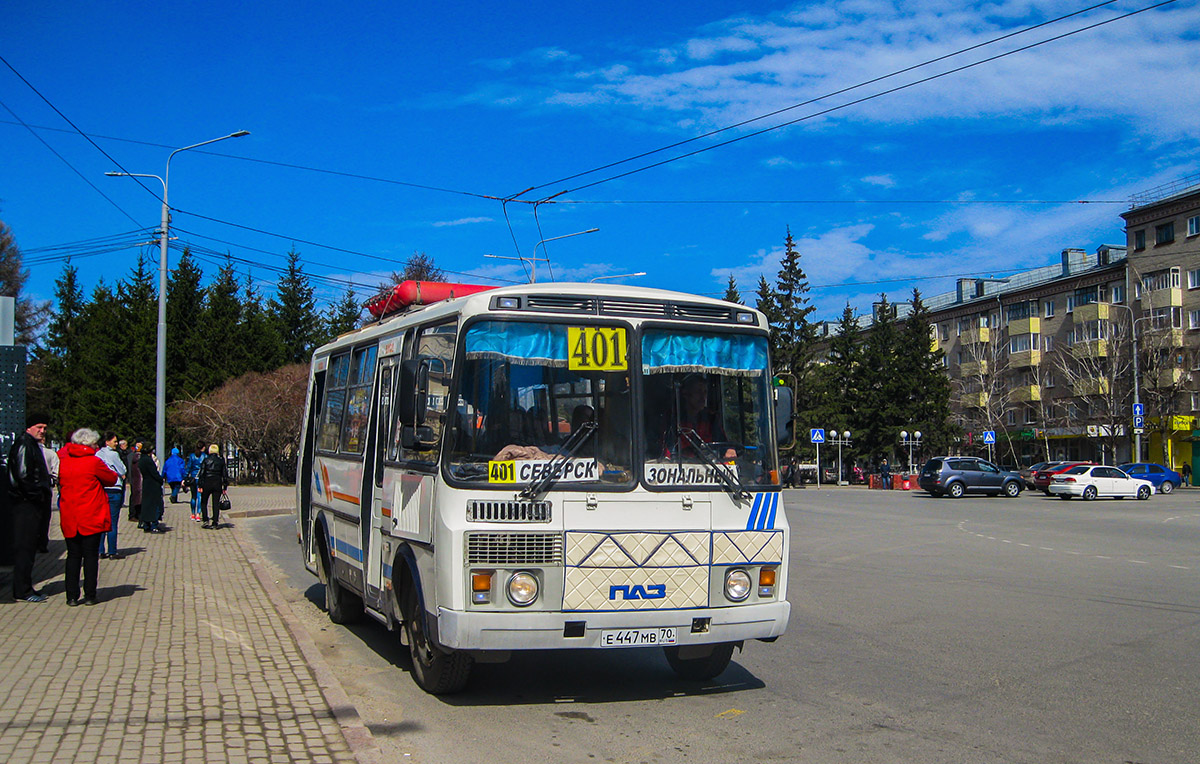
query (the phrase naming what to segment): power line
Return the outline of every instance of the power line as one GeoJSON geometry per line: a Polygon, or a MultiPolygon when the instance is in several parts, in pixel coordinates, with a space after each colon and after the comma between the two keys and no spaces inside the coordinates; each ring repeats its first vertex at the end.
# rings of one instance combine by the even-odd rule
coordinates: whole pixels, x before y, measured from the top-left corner
{"type": "Polygon", "coordinates": [[[1004,199],[998,200],[912,199],[844,200],[822,199],[727,199],[705,200],[684,199],[676,200],[580,200],[564,199],[554,201],[555,204],[574,205],[791,205],[874,205],[878,204],[895,205],[1065,205],[1074,204],[1123,205],[1128,204],[1128,200],[1090,199],[1036,200],[1014,200],[1004,199]]]}
{"type": "Polygon", "coordinates": [[[1002,35],[980,43],[843,88],[788,106],[695,136],[574,174],[527,189],[534,190],[561,183],[608,169],[723,133],[765,119],[882,81],[1026,33],[1111,4],[1119,0],[1106,0],[1097,4],[1044,22],[1002,35]]]}
{"type": "MultiPolygon", "coordinates": [[[[1055,36],[926,77],[778,124],[629,170],[559,192],[559,194],[573,193],[717,149],[844,109],[892,94],[1019,53],[1152,10],[1177,2],[1177,0],[1164,0],[1153,5],[1069,31],[1055,36]]],[[[593,170],[583,174],[590,174],[599,170],[593,170]]]]}

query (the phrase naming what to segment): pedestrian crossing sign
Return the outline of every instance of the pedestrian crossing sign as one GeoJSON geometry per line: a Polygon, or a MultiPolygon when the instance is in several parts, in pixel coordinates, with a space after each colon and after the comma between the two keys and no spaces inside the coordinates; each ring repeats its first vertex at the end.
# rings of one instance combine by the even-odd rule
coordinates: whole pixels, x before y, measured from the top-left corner
{"type": "Polygon", "coordinates": [[[812,428],[810,431],[811,442],[815,444],[824,443],[825,441],[825,432],[823,428],[812,428]]]}

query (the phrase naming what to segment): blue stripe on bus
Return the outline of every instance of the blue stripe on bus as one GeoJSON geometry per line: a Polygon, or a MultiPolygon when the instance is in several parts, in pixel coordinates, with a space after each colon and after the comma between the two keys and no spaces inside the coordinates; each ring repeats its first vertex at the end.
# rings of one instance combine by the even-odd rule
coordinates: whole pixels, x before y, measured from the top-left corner
{"type": "Polygon", "coordinates": [[[754,498],[746,526],[746,530],[769,530],[774,529],[776,514],[781,494],[775,493],[756,493],[754,498]]]}
{"type": "Polygon", "coordinates": [[[746,530],[753,530],[756,524],[757,517],[763,502],[765,494],[761,493],[756,493],[754,498],[746,527],[746,530]]]}
{"type": "Polygon", "coordinates": [[[781,494],[774,493],[770,495],[770,504],[769,515],[761,523],[760,530],[767,530],[774,529],[775,519],[776,513],[780,499],[781,494]]]}
{"type": "Polygon", "coordinates": [[[362,550],[344,541],[334,538],[334,546],[337,553],[350,557],[361,564],[363,560],[362,550]]]}

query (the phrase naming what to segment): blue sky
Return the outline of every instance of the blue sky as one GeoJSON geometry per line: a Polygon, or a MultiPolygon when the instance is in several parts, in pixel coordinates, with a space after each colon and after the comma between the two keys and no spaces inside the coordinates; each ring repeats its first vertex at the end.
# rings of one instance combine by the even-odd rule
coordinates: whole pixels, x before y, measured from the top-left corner
{"type": "MultiPolygon", "coordinates": [[[[1125,243],[1120,214],[1132,194],[1200,171],[1200,13],[1194,0],[1182,0],[922,84],[813,117],[820,111],[1152,5],[1123,0],[944,61],[598,173],[565,178],[859,84],[1088,7],[1089,2],[893,2],[485,3],[139,2],[51,4],[9,0],[0,68],[0,215],[32,263],[53,246],[154,229],[160,216],[159,182],[105,177],[105,171],[162,174],[170,150],[244,129],[253,134],[175,156],[169,183],[176,241],[265,265],[244,266],[267,293],[293,245],[326,302],[349,280],[363,293],[417,250],[428,254],[461,281],[526,281],[521,263],[483,256],[533,256],[538,240],[600,228],[536,248],[560,281],[646,271],[628,283],[720,296],[731,272],[749,302],[761,272],[773,279],[789,225],[798,245],[820,318],[836,319],[847,302],[864,313],[881,290],[903,300],[915,284],[927,295],[951,290],[955,274],[1003,274],[1052,262],[1063,248],[1125,243]],[[737,137],[745,139],[610,181],[614,175],[737,137]],[[496,201],[531,187],[529,201],[568,192],[539,207],[496,201]],[[793,120],[798,123],[759,135],[749,133],[793,120]]],[[[133,247],[75,260],[86,287],[127,274],[140,249],[133,247]]],[[[28,290],[48,300],[62,263],[37,261],[28,290]]],[[[205,275],[216,272],[215,255],[205,255],[205,275]]],[[[538,281],[552,278],[547,264],[538,262],[538,281]]]]}

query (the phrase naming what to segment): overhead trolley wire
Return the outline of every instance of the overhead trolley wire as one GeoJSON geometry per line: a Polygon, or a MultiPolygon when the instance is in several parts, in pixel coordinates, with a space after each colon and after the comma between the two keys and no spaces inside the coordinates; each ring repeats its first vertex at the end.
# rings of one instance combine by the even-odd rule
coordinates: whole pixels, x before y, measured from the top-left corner
{"type": "MultiPolygon", "coordinates": [[[[1026,45],[869,95],[707,146],[664,159],[561,191],[557,194],[573,193],[720,148],[857,105],[1014,55],[1177,2],[1177,0],[1162,0],[1161,2],[1081,27],[1026,45]]],[[[914,69],[1045,25],[1061,19],[1056,19],[950,54],[829,94],[789,107],[794,108],[805,105],[914,69]]],[[[569,176],[568,180],[592,174],[696,140],[690,139],[670,146],[569,176]]],[[[1106,2],[1062,17],[1067,18],[1110,4],[1106,2]]],[[[735,125],[696,138],[707,137],[737,126],[735,125]]],[[[552,181],[532,188],[542,188],[564,181],[552,181]]],[[[742,125],[770,115],[738,123],[742,125]]],[[[777,114],[789,109],[782,109],[771,114],[777,114]]]]}

